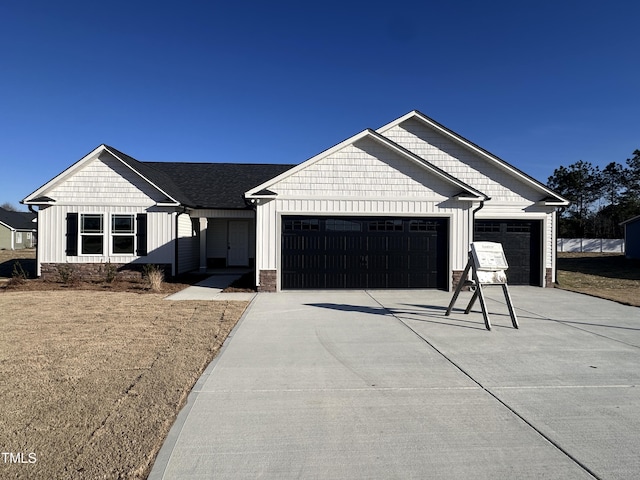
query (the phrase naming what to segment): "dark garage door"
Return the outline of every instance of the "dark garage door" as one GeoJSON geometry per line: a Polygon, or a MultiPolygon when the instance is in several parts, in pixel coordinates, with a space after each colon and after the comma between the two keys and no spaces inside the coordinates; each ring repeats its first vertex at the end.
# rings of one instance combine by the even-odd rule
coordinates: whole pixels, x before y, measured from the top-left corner
{"type": "Polygon", "coordinates": [[[447,219],[350,217],[320,217],[286,216],[282,218],[282,289],[368,288],[447,288],[447,219]]]}
{"type": "Polygon", "coordinates": [[[506,220],[475,220],[474,241],[487,241],[501,243],[509,266],[507,273],[508,283],[516,285],[541,285],[541,253],[541,221],[506,220]]]}

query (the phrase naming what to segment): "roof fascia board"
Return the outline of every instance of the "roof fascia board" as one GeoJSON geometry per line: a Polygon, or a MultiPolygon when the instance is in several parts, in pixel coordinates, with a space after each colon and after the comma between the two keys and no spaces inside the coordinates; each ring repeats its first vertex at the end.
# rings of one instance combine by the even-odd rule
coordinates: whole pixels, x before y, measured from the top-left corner
{"type": "MultiPolygon", "coordinates": [[[[80,169],[91,160],[98,157],[106,148],[105,144],[101,144],[93,150],[59,174],[33,192],[22,200],[20,203],[25,204],[42,204],[42,202],[37,202],[33,203],[32,200],[40,196],[46,191],[50,189],[80,169]]],[[[52,204],[54,203],[48,202],[46,204],[52,204]]]]}
{"type": "Polygon", "coordinates": [[[414,110],[401,117],[379,128],[377,132],[381,134],[393,127],[398,125],[411,118],[415,118],[435,130],[457,143],[506,170],[513,175],[530,184],[536,188],[558,199],[564,205],[570,205],[569,201],[551,190],[543,184],[528,175],[510,164],[449,129],[417,110],[414,110]]]}
{"type": "Polygon", "coordinates": [[[370,138],[382,144],[391,150],[415,163],[436,175],[447,182],[452,184],[470,193],[479,200],[486,200],[488,197],[470,186],[460,181],[394,142],[371,129],[367,129],[326,150],[293,168],[246,192],[244,198],[263,198],[258,193],[295,174],[345,147],[365,138],[370,138]]]}
{"type": "Polygon", "coordinates": [[[1,225],[13,231],[17,230],[11,226],[10,225],[5,223],[1,221],[0,220],[0,225],[1,225]]]}

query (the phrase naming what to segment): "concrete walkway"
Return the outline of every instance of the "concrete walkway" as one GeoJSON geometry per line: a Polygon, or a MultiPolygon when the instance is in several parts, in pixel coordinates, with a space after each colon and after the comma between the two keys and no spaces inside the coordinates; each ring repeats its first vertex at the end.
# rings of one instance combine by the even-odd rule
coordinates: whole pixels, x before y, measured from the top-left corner
{"type": "Polygon", "coordinates": [[[515,286],[512,291],[521,329],[513,329],[499,289],[487,289],[493,331],[485,331],[481,312],[462,313],[470,294],[463,293],[450,317],[443,316],[452,294],[439,291],[337,291],[258,294],[221,352],[197,384],[156,460],[150,479],[245,479],[262,478],[382,479],[433,478],[456,479],[590,479],[626,479],[640,476],[640,325],[640,309],[559,290],[515,286]]]}
{"type": "Polygon", "coordinates": [[[165,297],[165,300],[229,300],[250,301],[255,295],[255,293],[247,292],[230,292],[226,293],[222,291],[236,280],[240,278],[241,274],[217,274],[209,277],[172,295],[165,297]]]}

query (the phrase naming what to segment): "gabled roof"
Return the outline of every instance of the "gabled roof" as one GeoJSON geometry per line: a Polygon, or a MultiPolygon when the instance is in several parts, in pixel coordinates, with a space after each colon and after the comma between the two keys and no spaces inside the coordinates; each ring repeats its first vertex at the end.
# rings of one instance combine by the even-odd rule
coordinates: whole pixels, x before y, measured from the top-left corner
{"type": "Polygon", "coordinates": [[[0,224],[3,224],[9,228],[15,230],[35,230],[36,228],[34,221],[36,214],[28,212],[17,212],[6,210],[0,207],[0,224]]]}
{"type": "Polygon", "coordinates": [[[563,206],[569,205],[570,201],[564,198],[537,180],[510,164],[477,145],[444,126],[417,110],[414,110],[376,130],[383,135],[388,130],[410,119],[415,119],[426,125],[449,139],[471,151],[502,169],[538,190],[546,197],[542,202],[548,205],[563,206]]]}
{"type": "MultiPolygon", "coordinates": [[[[163,195],[167,197],[167,202],[177,204],[180,202],[153,182],[158,180],[157,175],[149,175],[153,178],[146,178],[145,173],[150,174],[142,163],[123,153],[112,147],[102,144],[97,147],[58,175],[23,199],[20,203],[34,205],[51,205],[56,203],[56,199],[47,196],[47,193],[58,184],[82,169],[85,165],[99,157],[102,153],[107,152],[122,163],[125,167],[130,169],[158,190],[163,195]]],[[[170,183],[170,179],[166,178],[161,178],[163,182],[170,183]]]]}
{"type": "Polygon", "coordinates": [[[272,178],[265,182],[246,192],[245,197],[250,198],[259,198],[265,196],[264,190],[268,190],[271,186],[319,161],[347,146],[355,143],[360,140],[367,138],[372,140],[382,145],[423,168],[442,180],[459,188],[462,192],[456,197],[466,200],[487,200],[488,198],[485,194],[465,183],[394,142],[371,129],[367,129],[296,166],[276,177],[272,178]]]}
{"type": "Polygon", "coordinates": [[[42,195],[56,184],[80,169],[86,163],[96,158],[103,152],[108,152],[164,195],[168,205],[180,205],[193,208],[241,209],[246,207],[243,196],[243,192],[291,168],[294,165],[270,164],[200,163],[172,162],[146,162],[140,161],[110,146],[102,144],[98,147],[60,174],[27,197],[21,202],[27,204],[53,204],[56,200],[42,195]]]}

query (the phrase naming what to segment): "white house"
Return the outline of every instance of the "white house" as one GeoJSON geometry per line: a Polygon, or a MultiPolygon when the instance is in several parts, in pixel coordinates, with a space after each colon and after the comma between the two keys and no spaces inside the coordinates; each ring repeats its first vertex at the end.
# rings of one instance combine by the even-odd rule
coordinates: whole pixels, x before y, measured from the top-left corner
{"type": "Polygon", "coordinates": [[[58,264],[75,264],[89,274],[108,261],[126,270],[148,263],[163,265],[171,275],[212,267],[255,266],[257,287],[262,291],[313,288],[454,288],[466,264],[470,242],[476,240],[501,241],[510,265],[509,283],[550,286],[555,280],[556,209],[569,203],[533,178],[415,110],[374,131],[367,129],[299,165],[142,162],[103,144],[24,199],[22,203],[38,207],[38,275],[54,274],[58,264]]]}

